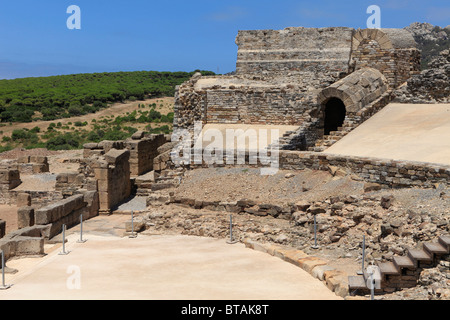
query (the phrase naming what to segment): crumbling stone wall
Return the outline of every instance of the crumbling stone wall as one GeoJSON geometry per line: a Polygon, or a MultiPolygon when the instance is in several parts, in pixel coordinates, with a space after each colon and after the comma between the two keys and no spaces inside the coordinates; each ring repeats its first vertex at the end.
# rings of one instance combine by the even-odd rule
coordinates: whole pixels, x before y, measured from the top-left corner
{"type": "Polygon", "coordinates": [[[111,213],[111,209],[117,204],[129,197],[131,193],[130,168],[129,160],[130,152],[127,150],[122,150],[112,149],[101,158],[100,158],[94,163],[93,168],[95,174],[95,178],[98,182],[99,198],[100,205],[99,209],[99,213],[103,214],[107,214],[111,213]]]}
{"type": "Polygon", "coordinates": [[[355,70],[368,67],[379,70],[387,79],[392,89],[398,87],[413,75],[420,72],[420,51],[416,48],[416,44],[411,34],[407,31],[403,29],[365,29],[356,31],[353,37],[351,63],[355,70]]]}
{"type": "Polygon", "coordinates": [[[387,93],[394,89],[418,72],[420,65],[420,51],[416,50],[416,42],[409,32],[399,29],[374,29],[356,30],[349,28],[306,28],[300,27],[281,30],[255,30],[239,31],[235,41],[238,46],[236,74],[227,76],[203,77],[199,74],[194,75],[190,80],[177,87],[175,96],[174,129],[189,129],[192,136],[194,123],[199,121],[203,124],[212,123],[298,125],[300,130],[296,130],[296,134],[290,135],[291,141],[284,141],[279,144],[291,149],[300,146],[302,151],[314,146],[314,139],[319,139],[330,130],[323,127],[324,103],[331,97],[341,99],[345,104],[347,115],[355,127],[358,123],[356,119],[363,119],[357,113],[376,101],[377,108],[370,108],[371,111],[378,110],[390,101],[391,95],[387,93]]]}
{"type": "Polygon", "coordinates": [[[93,191],[73,196],[51,204],[45,207],[38,209],[34,212],[34,223],[37,225],[47,225],[48,227],[45,233],[45,238],[51,238],[61,232],[62,226],[64,223],[68,228],[80,222],[80,215],[83,215],[83,219],[88,219],[96,215],[98,206],[98,201],[96,201],[96,191],[93,191]]]}
{"type": "Polygon", "coordinates": [[[129,158],[131,176],[138,176],[147,172],[153,170],[153,162],[154,158],[158,155],[157,148],[169,141],[167,136],[161,134],[159,135],[151,135],[146,137],[142,131],[135,133],[132,137],[132,139],[126,140],[124,143],[125,148],[130,151],[130,160],[129,158]]]}
{"type": "Polygon", "coordinates": [[[444,50],[435,58],[429,63],[429,69],[423,71],[419,74],[415,75],[407,81],[407,84],[399,88],[395,92],[395,101],[406,103],[428,103],[432,102],[437,103],[450,103],[450,50],[444,50]]]}
{"type": "Polygon", "coordinates": [[[18,158],[17,163],[18,170],[23,174],[37,174],[42,173],[49,172],[49,167],[48,158],[44,156],[23,156],[18,158]]]}
{"type": "Polygon", "coordinates": [[[0,167],[0,203],[5,204],[11,204],[13,201],[10,190],[14,189],[21,184],[20,176],[20,172],[16,169],[5,168],[1,169],[0,167]]]}
{"type": "Polygon", "coordinates": [[[281,30],[255,30],[239,31],[235,41],[238,46],[238,53],[236,67],[236,73],[245,75],[256,74],[272,75],[277,74],[285,75],[290,72],[303,74],[307,72],[317,73],[315,77],[328,76],[333,75],[337,81],[340,73],[348,74],[349,68],[348,63],[350,56],[353,29],[344,27],[332,28],[315,28],[294,27],[281,30]]]}

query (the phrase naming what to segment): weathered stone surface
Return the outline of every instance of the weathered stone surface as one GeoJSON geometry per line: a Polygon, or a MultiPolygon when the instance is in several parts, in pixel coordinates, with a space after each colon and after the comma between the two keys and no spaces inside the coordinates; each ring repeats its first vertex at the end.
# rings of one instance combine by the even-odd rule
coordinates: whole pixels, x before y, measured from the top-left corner
{"type": "Polygon", "coordinates": [[[34,219],[35,221],[34,214],[34,208],[33,208],[29,206],[26,206],[18,208],[17,215],[17,219],[18,227],[19,229],[27,227],[30,227],[34,225],[34,219]]]}

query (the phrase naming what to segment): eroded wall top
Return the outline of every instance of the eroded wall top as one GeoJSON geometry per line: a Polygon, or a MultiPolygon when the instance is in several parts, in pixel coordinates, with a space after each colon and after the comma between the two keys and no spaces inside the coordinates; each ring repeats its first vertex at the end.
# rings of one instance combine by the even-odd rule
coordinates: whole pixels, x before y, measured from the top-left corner
{"type": "Polygon", "coordinates": [[[334,73],[348,73],[352,38],[354,30],[346,27],[322,28],[291,27],[281,30],[255,30],[239,31],[235,41],[238,46],[238,54],[236,68],[236,74],[277,74],[314,72],[316,75],[334,73]]]}

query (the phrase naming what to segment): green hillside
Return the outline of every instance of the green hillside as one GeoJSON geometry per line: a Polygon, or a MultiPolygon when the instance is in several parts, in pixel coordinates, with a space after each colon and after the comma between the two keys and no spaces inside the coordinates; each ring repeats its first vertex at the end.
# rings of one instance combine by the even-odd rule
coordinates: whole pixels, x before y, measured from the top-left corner
{"type": "MultiPolygon", "coordinates": [[[[127,100],[140,100],[165,96],[174,96],[174,87],[189,79],[196,72],[171,72],[139,71],[137,72],[125,72],[80,74],[7,80],[0,80],[0,122],[30,122],[34,120],[53,120],[86,114],[95,112],[111,103],[120,102],[127,100]]],[[[215,75],[211,71],[201,71],[203,75],[215,75]]]]}

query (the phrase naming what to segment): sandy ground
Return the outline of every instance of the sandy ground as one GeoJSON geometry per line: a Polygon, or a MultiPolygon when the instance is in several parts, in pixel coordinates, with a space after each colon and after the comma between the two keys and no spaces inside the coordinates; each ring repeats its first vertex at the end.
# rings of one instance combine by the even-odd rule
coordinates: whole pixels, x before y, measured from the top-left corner
{"type": "Polygon", "coordinates": [[[8,261],[7,266],[19,270],[18,274],[6,274],[6,283],[12,285],[11,289],[0,291],[0,300],[17,299],[33,300],[60,299],[96,299],[113,300],[117,299],[190,300],[319,300],[341,299],[327,289],[325,285],[301,269],[270,255],[249,249],[242,244],[228,245],[224,239],[217,239],[183,236],[150,236],[140,235],[134,239],[111,234],[111,224],[107,225],[110,218],[117,223],[124,223],[124,216],[106,217],[102,216],[86,221],[84,237],[87,243],[76,243],[79,236],[76,232],[69,235],[66,249],[67,255],[59,255],[61,248],[60,244],[47,249],[47,256],[39,258],[16,259],[8,261]]]}
{"type": "Polygon", "coordinates": [[[419,161],[445,164],[450,165],[450,104],[401,104],[391,103],[332,146],[324,151],[324,153],[374,157],[390,159],[419,161]]]}

